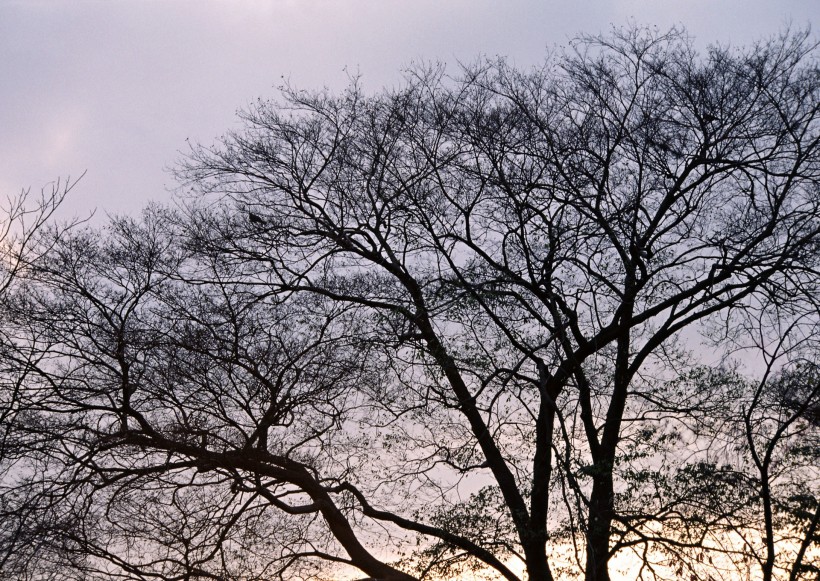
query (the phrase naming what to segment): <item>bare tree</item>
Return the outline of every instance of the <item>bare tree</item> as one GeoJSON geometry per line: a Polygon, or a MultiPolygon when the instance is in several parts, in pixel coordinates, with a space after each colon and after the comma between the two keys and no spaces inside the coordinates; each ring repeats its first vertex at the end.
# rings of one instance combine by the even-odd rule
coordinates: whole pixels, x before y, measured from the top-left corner
{"type": "Polygon", "coordinates": [[[36,237],[41,234],[59,206],[63,203],[65,198],[83,176],[73,181],[69,177],[63,183],[60,179],[42,189],[39,196],[33,196],[30,189],[25,189],[17,196],[8,197],[4,206],[0,208],[0,281],[0,293],[4,292],[10,285],[15,276],[21,272],[27,264],[36,259],[32,254],[36,237]]]}
{"type": "MultiPolygon", "coordinates": [[[[68,178],[64,181],[58,180],[43,188],[39,195],[32,195],[30,189],[24,189],[19,195],[7,197],[5,204],[0,208],[0,301],[4,298],[13,284],[26,275],[30,265],[50,249],[45,239],[56,240],[77,221],[58,227],[53,222],[54,214],[78,181],[68,178]]],[[[0,475],[5,476],[8,472],[8,459],[19,451],[14,441],[14,427],[21,408],[19,397],[24,384],[28,379],[26,353],[21,353],[13,341],[5,334],[0,332],[0,416],[0,475]]],[[[18,538],[6,534],[10,529],[3,529],[4,555],[0,557],[0,569],[10,553],[19,547],[18,538]]],[[[0,323],[6,329],[7,313],[0,307],[0,323]]]]}
{"type": "MultiPolygon", "coordinates": [[[[71,223],[55,230],[52,217],[78,180],[68,179],[64,182],[59,180],[43,188],[38,196],[32,195],[30,189],[23,190],[19,195],[7,197],[5,204],[0,208],[0,298],[4,295],[17,278],[24,275],[27,267],[41,255],[48,251],[48,244],[42,244],[44,231],[50,228],[49,239],[58,239],[61,233],[69,228],[71,223]]],[[[3,405],[0,414],[0,425],[7,425],[8,417],[15,395],[15,386],[2,391],[3,405]]],[[[5,369],[9,361],[14,361],[12,355],[13,347],[0,333],[0,365],[5,369]]],[[[23,380],[17,373],[19,366],[12,362],[11,375],[18,377],[13,385],[23,380]]],[[[5,435],[0,445],[0,458],[5,448],[5,435]]],[[[0,312],[0,322],[4,314],[0,312]]]]}
{"type": "MultiPolygon", "coordinates": [[[[537,70],[521,72],[500,61],[483,62],[452,80],[436,67],[411,69],[402,88],[369,97],[354,83],[341,95],[284,90],[284,104],[261,102],[242,115],[246,126],[213,147],[195,147],[178,170],[189,196],[178,211],[150,210],[142,221],[118,220],[104,233],[85,231],[55,245],[7,298],[9,335],[36,354],[17,402],[28,411],[13,424],[17,450],[3,484],[3,509],[23,531],[49,531],[54,561],[100,576],[176,579],[321,578],[324,564],[351,567],[377,579],[445,578],[466,570],[506,579],[609,578],[612,558],[631,551],[652,568],[652,550],[675,554],[697,578],[708,564],[696,565],[698,541],[745,518],[740,501],[724,512],[708,484],[716,472],[666,431],[665,414],[673,413],[693,431],[710,412],[746,425],[746,450],[762,459],[780,444],[755,439],[758,414],[777,392],[802,432],[782,431],[796,442],[816,432],[809,401],[782,381],[736,382],[749,406],[711,405],[705,396],[689,411],[684,396],[671,407],[667,390],[704,384],[691,379],[706,356],[692,346],[698,331],[706,331],[728,350],[737,322],[787,312],[791,321],[811,321],[820,259],[820,80],[809,35],[788,33],[745,50],[713,48],[700,57],[683,33],[627,29],[606,37],[584,38],[537,70]],[[666,505],[635,482],[677,460],[666,505]],[[646,453],[659,440],[670,455],[646,453]]],[[[765,486],[770,465],[764,458],[741,475],[765,486]]],[[[23,572],[46,560],[9,560],[23,572]]]]}

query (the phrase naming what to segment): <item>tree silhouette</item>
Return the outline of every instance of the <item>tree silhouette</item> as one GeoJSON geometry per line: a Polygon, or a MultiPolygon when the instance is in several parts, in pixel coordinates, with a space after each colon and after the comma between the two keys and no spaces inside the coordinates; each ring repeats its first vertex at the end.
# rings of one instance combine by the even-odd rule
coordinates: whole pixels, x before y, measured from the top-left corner
{"type": "Polygon", "coordinates": [[[816,566],[817,490],[805,461],[788,487],[765,461],[729,465],[715,460],[729,439],[743,458],[817,441],[817,388],[798,389],[789,377],[807,377],[815,341],[820,234],[819,75],[808,35],[788,33],[745,50],[714,48],[699,57],[683,33],[627,29],[605,37],[585,37],[535,71],[518,71],[502,61],[483,61],[452,80],[436,67],[411,69],[400,89],[367,96],[355,82],[341,95],[284,89],[284,105],[261,101],[242,116],[246,126],[213,147],[196,147],[177,172],[190,194],[178,210],[149,209],[141,220],[115,219],[105,231],[79,230],[51,241],[5,298],[5,329],[18,354],[5,376],[15,387],[1,493],[5,555],[0,570],[19,576],[123,575],[127,578],[216,579],[321,578],[338,565],[381,579],[446,578],[468,571],[508,579],[609,578],[614,556],[634,554],[644,578],[760,570],[763,575],[808,578],[816,566]],[[709,355],[692,347],[701,331],[724,353],[785,324],[794,341],[758,383],[704,365],[709,355]],[[805,550],[784,569],[774,567],[783,525],[805,550]],[[745,543],[765,538],[763,553],[709,541],[729,530],[745,543]],[[772,507],[783,499],[792,505],[788,525],[777,522],[772,507]],[[44,539],[35,552],[21,549],[20,539],[44,539]],[[762,504],[749,501],[763,486],[774,492],[762,504]],[[787,427],[766,441],[764,425],[787,427]]]}

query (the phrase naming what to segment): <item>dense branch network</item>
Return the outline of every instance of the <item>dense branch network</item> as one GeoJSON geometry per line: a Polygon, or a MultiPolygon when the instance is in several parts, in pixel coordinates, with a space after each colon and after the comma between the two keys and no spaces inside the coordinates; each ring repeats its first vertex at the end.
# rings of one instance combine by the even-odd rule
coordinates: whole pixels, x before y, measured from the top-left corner
{"type": "Polygon", "coordinates": [[[9,338],[2,381],[8,430],[2,454],[0,571],[43,578],[65,571],[139,579],[318,579],[354,570],[377,579],[436,579],[468,572],[512,580],[609,579],[618,560],[633,559],[633,576],[645,579],[758,571],[764,579],[809,579],[818,568],[818,267],[820,263],[820,77],[808,35],[788,33],[745,50],[714,48],[699,57],[683,34],[626,29],[607,37],[583,38],[539,69],[519,72],[502,61],[483,62],[452,79],[436,68],[413,68],[400,89],[367,96],[355,82],[341,95],[284,89],[282,104],[261,101],[242,116],[245,126],[213,147],[195,146],[177,171],[187,193],[174,210],[151,208],[139,219],[115,219],[103,230],[75,228],[39,238],[37,250],[3,290],[4,330],[9,338]],[[701,332],[722,355],[752,351],[764,365],[757,377],[710,362],[693,338],[701,332]]]}

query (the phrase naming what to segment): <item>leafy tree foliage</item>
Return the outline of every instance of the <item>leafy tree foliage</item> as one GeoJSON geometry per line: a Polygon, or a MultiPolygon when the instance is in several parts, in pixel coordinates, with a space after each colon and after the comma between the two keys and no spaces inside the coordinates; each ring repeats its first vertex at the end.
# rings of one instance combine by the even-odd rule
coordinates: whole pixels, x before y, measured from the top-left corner
{"type": "Polygon", "coordinates": [[[259,102],[242,116],[245,126],[213,147],[195,146],[177,171],[186,191],[176,209],[149,208],[141,219],[118,218],[104,230],[78,229],[40,238],[43,247],[5,294],[3,326],[12,349],[2,378],[7,422],[0,501],[2,574],[31,579],[320,579],[354,570],[376,579],[451,578],[458,574],[538,581],[576,576],[601,581],[625,566],[640,578],[712,578],[737,573],[806,580],[818,570],[817,385],[818,264],[820,260],[820,77],[808,34],[787,34],[744,50],[711,48],[701,57],[682,33],[627,29],[607,37],[583,38],[539,69],[519,72],[502,61],[483,61],[452,80],[436,67],[410,69],[403,87],[371,97],[354,82],[341,96],[284,89],[284,103],[259,102]],[[753,352],[766,369],[746,377],[696,346],[698,332],[710,338],[718,355],[753,352]]]}

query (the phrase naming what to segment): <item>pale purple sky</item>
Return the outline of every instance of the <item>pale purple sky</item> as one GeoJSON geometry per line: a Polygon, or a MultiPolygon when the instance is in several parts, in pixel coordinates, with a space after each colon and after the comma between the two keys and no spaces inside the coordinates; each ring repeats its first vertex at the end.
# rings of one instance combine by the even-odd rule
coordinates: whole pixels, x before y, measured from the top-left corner
{"type": "Polygon", "coordinates": [[[359,72],[369,90],[400,83],[402,67],[415,60],[470,61],[480,54],[505,55],[522,67],[542,61],[548,49],[559,46],[578,33],[598,33],[631,21],[663,28],[682,24],[702,47],[713,42],[743,44],[777,33],[789,20],[796,28],[814,24],[820,19],[820,0],[391,0],[247,0],[234,2],[206,0],[0,0],[0,198],[30,186],[35,191],[54,179],[88,172],[69,201],[70,212],[82,214],[96,207],[102,211],[135,212],[149,200],[168,201],[173,181],[164,169],[175,162],[187,139],[207,143],[236,125],[235,111],[258,97],[275,97],[283,76],[301,88],[344,87],[348,71],[359,72]]]}

